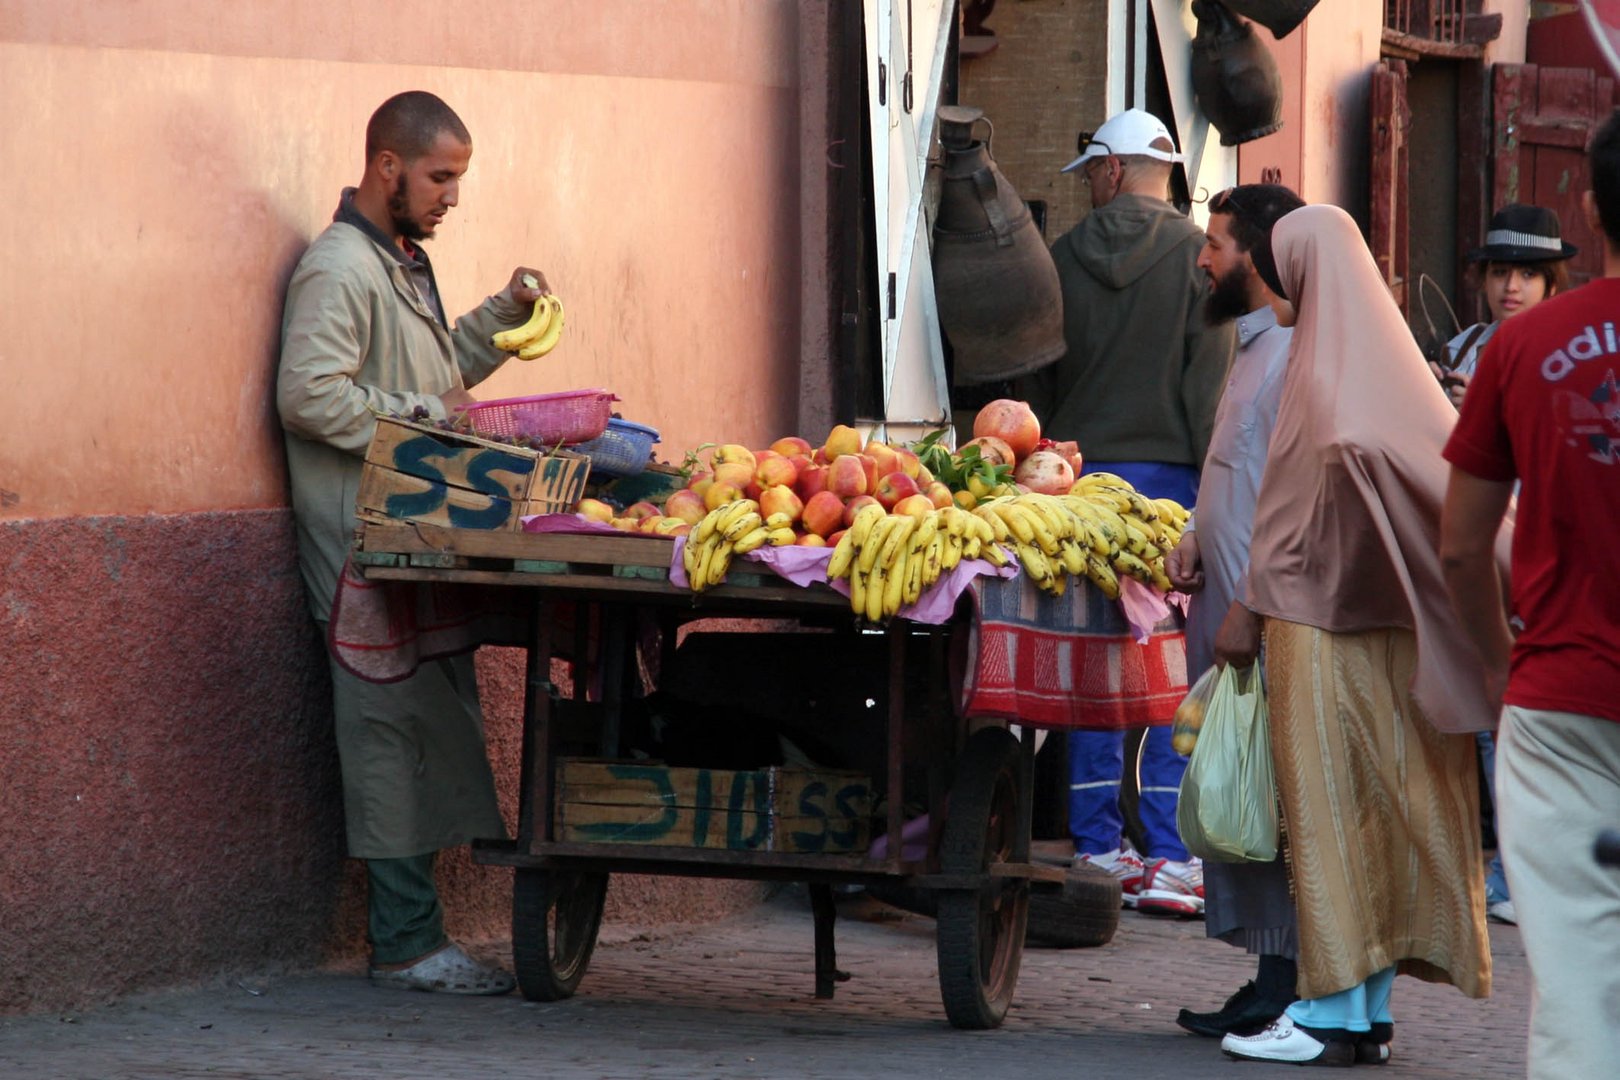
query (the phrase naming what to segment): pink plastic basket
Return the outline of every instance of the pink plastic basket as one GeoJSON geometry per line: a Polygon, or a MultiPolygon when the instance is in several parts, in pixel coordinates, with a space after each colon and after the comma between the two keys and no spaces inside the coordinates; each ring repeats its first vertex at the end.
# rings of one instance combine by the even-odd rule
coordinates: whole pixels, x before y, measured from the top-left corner
{"type": "Polygon", "coordinates": [[[611,417],[611,403],[619,399],[605,389],[588,389],[475,403],[463,408],[475,432],[511,437],[521,435],[547,445],[579,443],[597,438],[604,432],[611,417]]]}

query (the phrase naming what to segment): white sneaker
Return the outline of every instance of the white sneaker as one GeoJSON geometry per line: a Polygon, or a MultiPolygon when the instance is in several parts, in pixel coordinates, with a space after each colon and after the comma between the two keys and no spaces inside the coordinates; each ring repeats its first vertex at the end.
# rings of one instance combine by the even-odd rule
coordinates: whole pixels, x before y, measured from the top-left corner
{"type": "Polygon", "coordinates": [[[1487,908],[1487,914],[1488,918],[1504,923],[1517,925],[1516,912],[1513,901],[1509,898],[1488,903],[1487,908]]]}
{"type": "Polygon", "coordinates": [[[1084,854],[1077,855],[1075,861],[1089,863],[1109,872],[1120,881],[1122,892],[1122,905],[1126,908],[1135,908],[1143,884],[1145,865],[1137,853],[1128,848],[1120,848],[1100,855],[1084,854]]]}
{"type": "Polygon", "coordinates": [[[1205,908],[1204,891],[1201,860],[1194,857],[1186,862],[1158,858],[1146,865],[1136,908],[1144,913],[1191,917],[1202,916],[1205,908]]]}

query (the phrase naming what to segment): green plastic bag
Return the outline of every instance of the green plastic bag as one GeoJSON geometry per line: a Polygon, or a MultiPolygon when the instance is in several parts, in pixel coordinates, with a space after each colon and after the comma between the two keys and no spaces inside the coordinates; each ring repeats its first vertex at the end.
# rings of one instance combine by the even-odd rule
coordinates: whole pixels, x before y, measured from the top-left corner
{"type": "Polygon", "coordinates": [[[1176,821],[1183,842],[1191,853],[1203,859],[1222,862],[1271,861],[1277,857],[1278,835],[1275,782],[1269,740],[1269,715],[1257,664],[1241,671],[1228,664],[1221,672],[1206,711],[1202,728],[1181,782],[1176,821]]]}

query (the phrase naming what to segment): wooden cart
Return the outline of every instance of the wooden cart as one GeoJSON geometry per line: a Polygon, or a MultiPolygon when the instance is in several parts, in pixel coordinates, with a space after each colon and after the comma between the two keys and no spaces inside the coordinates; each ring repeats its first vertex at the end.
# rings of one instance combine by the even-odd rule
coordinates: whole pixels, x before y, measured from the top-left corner
{"type": "MultiPolygon", "coordinates": [[[[950,707],[935,708],[924,745],[903,745],[907,639],[927,634],[938,686],[944,681],[943,630],[897,620],[881,633],[887,636],[886,851],[881,859],[862,853],[836,854],[562,841],[557,827],[558,693],[551,680],[553,604],[568,600],[593,617],[599,636],[601,707],[594,751],[609,760],[621,756],[621,708],[632,687],[635,625],[643,613],[657,613],[668,649],[680,623],[698,619],[773,619],[858,634],[846,599],[826,586],[799,587],[741,562],[723,585],[697,596],[668,582],[672,542],[647,537],[524,533],[401,524],[364,526],[353,560],[367,579],[460,583],[531,589],[519,818],[516,839],[476,843],[478,862],[514,866],[513,939],[515,969],[521,991],[531,1000],[558,1000],[572,995],[590,963],[610,872],[799,881],[807,882],[813,909],[815,994],[831,998],[837,980],[832,885],[901,883],[936,894],[940,989],[949,1021],[958,1028],[983,1029],[999,1026],[1013,997],[1022,954],[1031,885],[1062,885],[1063,868],[1033,863],[1029,857],[1034,735],[1026,729],[1021,742],[999,725],[971,733],[950,707]],[[907,756],[926,765],[931,828],[926,859],[907,862],[900,842],[907,756]]],[[[576,696],[588,681],[575,677],[576,696]]]]}

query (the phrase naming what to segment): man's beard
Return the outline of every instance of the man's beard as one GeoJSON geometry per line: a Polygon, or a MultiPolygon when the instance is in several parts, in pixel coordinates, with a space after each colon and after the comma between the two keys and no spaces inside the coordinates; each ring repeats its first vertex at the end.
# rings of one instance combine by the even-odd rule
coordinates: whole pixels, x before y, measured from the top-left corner
{"type": "Polygon", "coordinates": [[[1205,309],[1206,322],[1212,326],[1224,324],[1250,312],[1249,286],[1253,270],[1246,265],[1240,264],[1225,275],[1215,279],[1205,309]]]}
{"type": "Polygon", "coordinates": [[[399,234],[412,241],[417,241],[431,238],[431,231],[425,229],[407,214],[409,205],[406,176],[402,173],[398,179],[394,192],[389,197],[387,206],[394,228],[399,234]]]}

